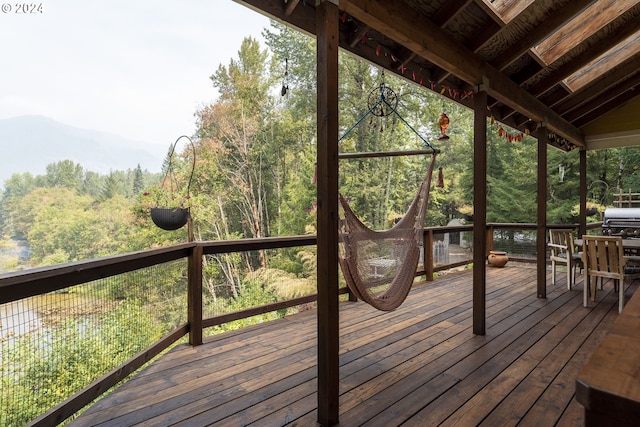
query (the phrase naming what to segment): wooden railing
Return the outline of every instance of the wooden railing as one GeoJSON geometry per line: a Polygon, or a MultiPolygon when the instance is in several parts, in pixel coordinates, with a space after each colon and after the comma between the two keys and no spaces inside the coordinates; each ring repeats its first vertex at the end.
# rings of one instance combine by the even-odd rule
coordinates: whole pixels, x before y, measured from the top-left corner
{"type": "Polygon", "coordinates": [[[615,206],[619,208],[629,208],[640,207],[640,193],[632,192],[630,188],[626,193],[621,190],[617,193],[613,194],[615,206]]]}
{"type": "MultiPolygon", "coordinates": [[[[35,420],[30,424],[35,426],[56,425],[73,415],[96,398],[184,336],[188,334],[191,345],[200,345],[203,340],[203,329],[232,321],[316,301],[315,294],[203,319],[203,255],[316,245],[316,236],[283,237],[226,241],[194,242],[97,259],[0,275],[0,304],[45,294],[68,287],[186,258],[188,263],[187,321],[113,371],[104,376],[35,420]]],[[[451,263],[434,266],[433,247],[438,238],[447,235],[451,241],[455,233],[470,233],[474,229],[472,225],[449,227],[429,227],[424,229],[424,269],[416,272],[416,276],[424,275],[427,280],[433,280],[436,272],[442,271],[472,263],[473,256],[469,250],[468,260],[465,256],[451,263]]],[[[511,233],[535,232],[536,224],[500,224],[492,223],[487,226],[488,250],[492,250],[495,242],[494,235],[501,230],[511,233]]],[[[535,252],[532,257],[511,257],[525,262],[535,262],[535,252]]],[[[348,293],[346,287],[339,292],[348,293]]],[[[567,228],[567,224],[558,227],[567,228]]],[[[598,225],[590,224],[592,228],[598,225]]]]}

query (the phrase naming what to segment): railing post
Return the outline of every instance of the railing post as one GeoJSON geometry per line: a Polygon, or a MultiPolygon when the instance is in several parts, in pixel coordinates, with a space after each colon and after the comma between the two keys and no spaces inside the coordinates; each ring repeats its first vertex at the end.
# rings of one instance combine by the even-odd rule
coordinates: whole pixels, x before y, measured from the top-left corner
{"type": "Polygon", "coordinates": [[[426,233],[423,233],[423,263],[425,271],[425,276],[426,281],[433,281],[434,279],[433,247],[433,230],[429,229],[426,233]]]}
{"type": "Polygon", "coordinates": [[[489,253],[494,249],[494,229],[493,225],[489,225],[487,228],[486,241],[486,249],[485,258],[488,257],[489,253]]]}
{"type": "Polygon", "coordinates": [[[357,296],[351,291],[351,288],[347,287],[347,289],[348,301],[353,302],[357,302],[358,300],[357,296]]]}
{"type": "Polygon", "coordinates": [[[203,338],[202,308],[203,304],[202,299],[202,288],[203,247],[197,244],[192,250],[188,260],[188,312],[189,334],[189,341],[191,345],[201,345],[203,342],[203,338]]]}

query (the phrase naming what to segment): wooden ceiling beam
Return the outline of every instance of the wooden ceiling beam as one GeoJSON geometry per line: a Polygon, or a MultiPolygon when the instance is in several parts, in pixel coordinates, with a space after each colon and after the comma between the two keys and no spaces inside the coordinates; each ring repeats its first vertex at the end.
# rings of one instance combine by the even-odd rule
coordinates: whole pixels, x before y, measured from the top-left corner
{"type": "MultiPolygon", "coordinates": [[[[598,0],[573,0],[559,10],[554,12],[538,26],[527,32],[525,36],[518,40],[505,50],[498,57],[490,62],[494,67],[501,71],[529,50],[531,47],[536,45],[580,12],[598,0]]],[[[534,2],[530,7],[535,6],[534,2]]]]}
{"type": "Polygon", "coordinates": [[[600,94],[619,84],[619,82],[640,71],[638,64],[640,64],[640,54],[637,54],[615,68],[601,77],[595,80],[575,93],[561,101],[553,104],[548,104],[557,112],[562,115],[578,107],[591,99],[596,97],[600,94]]]}
{"type": "Polygon", "coordinates": [[[441,27],[445,26],[452,20],[460,14],[473,0],[457,0],[446,2],[436,13],[433,18],[433,22],[437,25],[441,27]]]}
{"type": "Polygon", "coordinates": [[[462,44],[453,40],[443,31],[422,14],[401,4],[380,0],[340,0],[340,8],[358,20],[399,43],[428,61],[458,77],[472,85],[480,85],[484,81],[488,81],[487,93],[501,102],[538,122],[546,122],[552,131],[579,146],[585,146],[583,133],[519,86],[492,66],[479,58],[462,44]]]}
{"type": "MultiPolygon", "coordinates": [[[[557,84],[563,79],[568,77],[585,66],[590,62],[606,52],[625,39],[638,31],[638,27],[634,25],[622,25],[615,31],[611,32],[597,42],[591,45],[583,52],[556,69],[537,83],[527,89],[535,96],[542,94],[552,87],[557,84]]],[[[630,10],[626,15],[640,14],[640,4],[630,10]]],[[[606,64],[602,64],[601,67],[606,67],[606,64]]]]}
{"type": "Polygon", "coordinates": [[[362,42],[367,33],[370,29],[369,27],[365,25],[361,25],[353,35],[353,37],[349,44],[350,47],[353,48],[359,43],[362,42]]]}
{"type": "Polygon", "coordinates": [[[637,73],[636,75],[626,80],[620,82],[617,86],[613,87],[606,91],[601,92],[598,96],[585,103],[581,104],[579,108],[573,110],[565,115],[564,116],[569,121],[573,122],[593,111],[596,111],[601,105],[617,99],[628,91],[633,90],[640,84],[640,73],[637,73]]]}
{"type": "Polygon", "coordinates": [[[620,106],[638,96],[640,89],[640,85],[633,88],[631,88],[619,96],[604,103],[601,103],[599,108],[593,110],[588,114],[581,117],[574,122],[576,126],[583,127],[599,118],[603,115],[618,108],[620,106]]]}
{"type": "MultiPolygon", "coordinates": [[[[290,24],[296,27],[303,32],[312,35],[316,35],[316,17],[315,8],[304,3],[299,7],[291,8],[290,14],[287,16],[287,5],[280,1],[268,0],[232,0],[255,11],[276,20],[290,24]]],[[[297,1],[295,6],[299,5],[299,1],[297,1]]],[[[289,0],[290,3],[294,0],[289,0]]]]}
{"type": "Polygon", "coordinates": [[[285,8],[285,16],[290,16],[298,4],[299,2],[299,0],[285,0],[286,5],[285,8]]]}

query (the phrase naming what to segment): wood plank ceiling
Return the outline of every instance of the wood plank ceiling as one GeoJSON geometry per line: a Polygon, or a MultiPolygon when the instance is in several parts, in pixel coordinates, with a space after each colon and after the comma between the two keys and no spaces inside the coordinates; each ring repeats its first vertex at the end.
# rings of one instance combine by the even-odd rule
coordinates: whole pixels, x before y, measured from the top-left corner
{"type": "MultiPolygon", "coordinates": [[[[536,134],[539,125],[544,123],[551,132],[549,144],[566,151],[578,148],[595,149],[640,145],[640,0],[335,0],[340,11],[340,48],[468,107],[472,109],[474,92],[481,86],[489,95],[487,114],[518,132],[536,134]]],[[[310,34],[315,34],[315,0],[235,0],[274,19],[284,22],[310,34]]]]}

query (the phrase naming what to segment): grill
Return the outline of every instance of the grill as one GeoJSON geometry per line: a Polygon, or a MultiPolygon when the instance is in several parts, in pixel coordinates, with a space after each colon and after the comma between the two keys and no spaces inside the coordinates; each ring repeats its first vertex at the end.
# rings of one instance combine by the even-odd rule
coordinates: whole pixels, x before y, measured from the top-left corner
{"type": "Polygon", "coordinates": [[[603,235],[620,236],[623,238],[630,238],[635,237],[640,238],[640,208],[609,208],[605,210],[604,215],[602,229],[603,235]]]}

